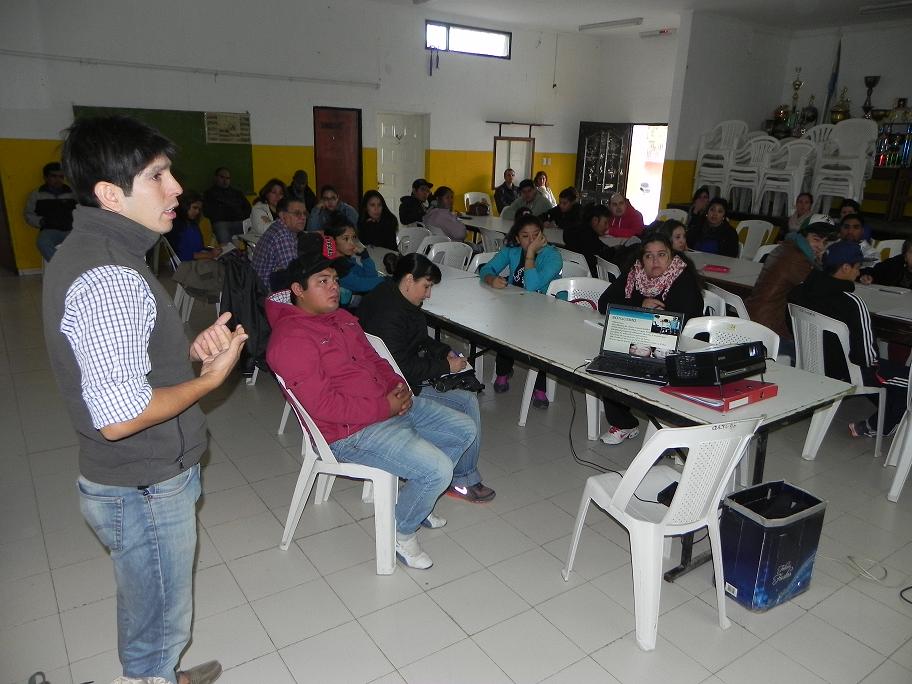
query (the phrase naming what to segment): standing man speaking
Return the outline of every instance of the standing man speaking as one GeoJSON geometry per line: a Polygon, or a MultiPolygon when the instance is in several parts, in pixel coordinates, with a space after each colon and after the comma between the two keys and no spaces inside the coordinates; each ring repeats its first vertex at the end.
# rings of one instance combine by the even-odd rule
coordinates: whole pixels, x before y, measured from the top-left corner
{"type": "Polygon", "coordinates": [[[148,269],[143,256],[171,226],[181,188],[169,170],[176,151],[173,143],[145,124],[126,117],[79,119],[69,128],[63,147],[63,166],[78,198],[72,234],[58,249],[43,278],[43,316],[46,341],[52,368],[78,435],[80,476],[77,482],[82,514],[109,551],[114,565],[117,594],[118,653],[126,678],[161,678],[177,684],[205,684],[218,678],[222,668],[215,660],[186,672],[175,671],[181,654],[189,640],[192,615],[192,571],[196,541],[196,502],[200,493],[200,459],[207,447],[206,422],[197,401],[222,384],[236,363],[247,336],[240,325],[233,333],[225,326],[231,314],[227,312],[188,345],[180,319],[167,292],[148,269]],[[200,376],[196,376],[190,362],[201,362],[200,376]]]}

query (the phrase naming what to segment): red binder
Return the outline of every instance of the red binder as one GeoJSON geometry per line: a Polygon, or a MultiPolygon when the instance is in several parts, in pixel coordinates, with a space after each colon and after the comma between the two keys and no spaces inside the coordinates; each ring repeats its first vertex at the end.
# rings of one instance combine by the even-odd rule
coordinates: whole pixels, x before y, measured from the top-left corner
{"type": "Polygon", "coordinates": [[[717,386],[685,387],[665,386],[660,388],[664,393],[690,401],[721,412],[726,412],[730,410],[776,396],[778,392],[778,386],[774,383],[767,383],[756,380],[744,379],[717,386]]]}

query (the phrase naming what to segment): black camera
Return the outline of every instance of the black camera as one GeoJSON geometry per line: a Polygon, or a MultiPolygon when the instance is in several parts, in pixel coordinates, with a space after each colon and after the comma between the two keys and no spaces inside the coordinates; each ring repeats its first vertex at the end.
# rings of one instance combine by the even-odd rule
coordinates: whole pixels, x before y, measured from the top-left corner
{"type": "Polygon", "coordinates": [[[445,392],[456,389],[460,389],[476,393],[480,392],[484,389],[485,385],[479,381],[472,370],[466,370],[459,373],[444,375],[431,382],[431,384],[437,392],[445,392]]]}

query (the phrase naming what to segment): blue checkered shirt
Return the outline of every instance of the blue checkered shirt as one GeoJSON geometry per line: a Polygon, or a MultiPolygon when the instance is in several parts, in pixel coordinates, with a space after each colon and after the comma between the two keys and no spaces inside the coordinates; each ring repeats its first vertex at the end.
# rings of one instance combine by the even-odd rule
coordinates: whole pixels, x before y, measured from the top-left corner
{"type": "Polygon", "coordinates": [[[252,263],[253,268],[268,292],[271,292],[270,279],[273,272],[285,269],[291,261],[297,257],[297,234],[286,227],[280,219],[273,222],[256,244],[254,251],[252,263]]]}

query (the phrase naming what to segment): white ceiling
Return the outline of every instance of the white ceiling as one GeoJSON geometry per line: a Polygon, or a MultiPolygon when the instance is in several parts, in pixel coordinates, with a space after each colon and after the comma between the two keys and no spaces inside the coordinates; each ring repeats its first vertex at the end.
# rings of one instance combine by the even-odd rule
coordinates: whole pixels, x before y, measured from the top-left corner
{"type": "Polygon", "coordinates": [[[858,8],[864,5],[879,4],[885,0],[498,0],[420,0],[417,4],[411,0],[377,0],[399,5],[412,5],[423,14],[433,15],[434,11],[477,21],[528,28],[547,28],[563,32],[576,32],[579,25],[643,16],[642,26],[587,32],[598,34],[637,33],[644,30],[678,27],[680,13],[687,10],[710,11],[738,18],[753,23],[797,30],[912,18],[912,7],[862,16],[858,14],[858,8]]]}

